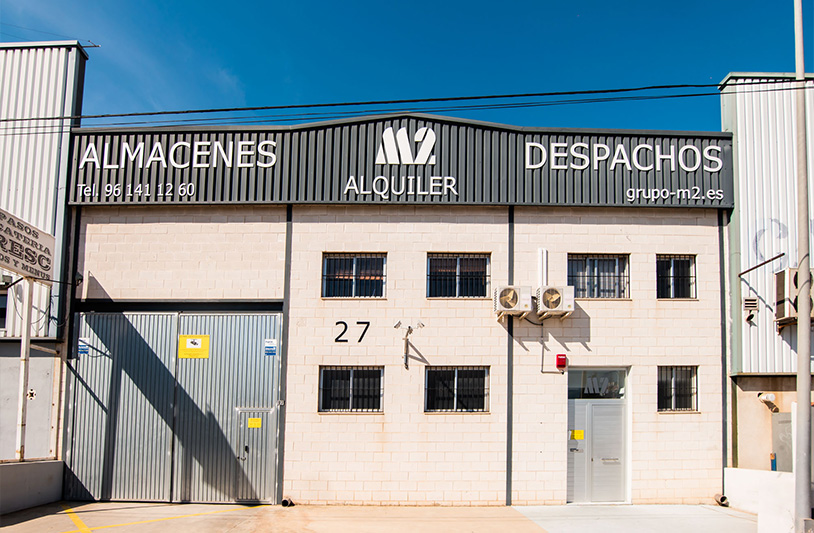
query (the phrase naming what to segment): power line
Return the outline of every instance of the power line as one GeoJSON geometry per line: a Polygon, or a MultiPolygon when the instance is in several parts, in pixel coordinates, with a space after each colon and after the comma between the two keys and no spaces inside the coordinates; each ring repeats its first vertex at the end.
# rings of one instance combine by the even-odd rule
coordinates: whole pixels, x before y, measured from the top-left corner
{"type": "Polygon", "coordinates": [[[718,88],[719,84],[676,84],[674,85],[658,85],[635,87],[591,90],[487,95],[445,97],[414,99],[382,100],[351,102],[306,104],[202,109],[128,113],[28,118],[12,118],[0,119],[0,122],[16,122],[36,120],[68,120],[173,115],[215,113],[225,113],[272,110],[323,108],[334,107],[359,107],[377,105],[390,105],[479,100],[569,96],[619,93],[658,90],[681,89],[718,88]]]}
{"type": "MultiPolygon", "coordinates": [[[[685,98],[720,96],[717,90],[712,92],[622,96],[519,102],[486,103],[440,106],[361,109],[340,110],[336,109],[330,112],[294,113],[287,113],[239,118],[230,117],[214,118],[198,118],[133,122],[110,122],[89,126],[95,127],[192,124],[201,126],[225,124],[261,124],[293,122],[308,120],[328,120],[383,113],[472,111],[542,107],[553,106],[685,98]]],[[[0,128],[0,136],[64,133],[69,127],[55,124],[20,124],[0,128]]],[[[438,103],[477,99],[484,99],[493,97],[454,97],[443,98],[406,100],[402,102],[438,103]]],[[[346,104],[325,104],[286,106],[268,106],[264,109],[302,109],[344,105],[353,107],[356,103],[346,104]]],[[[623,90],[611,89],[592,91],[571,91],[559,93],[538,93],[569,95],[615,93],[623,90]]],[[[772,92],[797,90],[797,87],[772,87],[755,90],[751,92],[772,92]]],[[[135,114],[139,116],[146,116],[166,114],[171,112],[135,114]]],[[[102,116],[110,118],[132,116],[134,114],[102,116]]],[[[765,84],[768,82],[748,82],[739,85],[765,84]]],[[[511,95],[494,95],[494,98],[511,98],[511,95]]],[[[641,88],[630,88],[623,91],[644,90],[641,88]]],[[[101,117],[101,115],[88,115],[83,118],[101,117]]],[[[49,119],[32,119],[28,121],[44,121],[49,119]]],[[[696,85],[703,87],[719,87],[711,85],[696,85]]],[[[188,111],[188,113],[206,112],[202,111],[188,111]]],[[[691,87],[686,85],[670,87],[691,87]]]]}
{"type": "MultiPolygon", "coordinates": [[[[99,47],[100,46],[87,39],[79,39],[61,34],[53,33],[26,27],[5,23],[0,23],[0,27],[1,26],[16,28],[39,33],[67,39],[81,41],[91,43],[92,46],[84,46],[88,48],[99,47]]],[[[6,33],[6,34],[19,39],[26,40],[26,39],[6,33]]]]}

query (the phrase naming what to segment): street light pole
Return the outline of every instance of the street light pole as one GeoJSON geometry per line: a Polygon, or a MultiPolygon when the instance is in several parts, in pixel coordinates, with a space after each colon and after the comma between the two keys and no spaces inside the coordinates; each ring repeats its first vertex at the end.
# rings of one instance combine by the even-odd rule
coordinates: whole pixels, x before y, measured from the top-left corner
{"type": "Polygon", "coordinates": [[[803,47],[803,21],[802,0],[794,0],[795,21],[796,79],[795,85],[796,111],[797,194],[798,270],[798,284],[799,288],[797,302],[798,319],[797,326],[797,394],[795,472],[795,532],[804,533],[806,520],[811,518],[811,504],[810,500],[811,480],[811,364],[810,356],[811,294],[809,240],[809,201],[807,167],[806,120],[805,99],[805,71],[803,47]]]}

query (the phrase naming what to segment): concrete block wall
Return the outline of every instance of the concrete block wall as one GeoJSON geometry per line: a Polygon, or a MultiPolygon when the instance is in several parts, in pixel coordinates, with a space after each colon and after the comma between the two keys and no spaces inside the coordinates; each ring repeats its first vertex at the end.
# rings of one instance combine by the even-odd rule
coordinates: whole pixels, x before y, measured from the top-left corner
{"type": "MultiPolygon", "coordinates": [[[[284,494],[301,503],[502,505],[506,504],[508,337],[506,324],[496,321],[491,298],[431,299],[426,296],[426,264],[428,252],[490,253],[491,289],[509,282],[509,209],[484,207],[340,206],[294,206],[293,216],[286,410],[284,494]],[[383,413],[318,413],[319,366],[384,366],[383,413]],[[425,366],[485,366],[489,368],[489,410],[482,413],[424,413],[425,366]],[[327,299],[321,297],[322,256],[326,252],[387,253],[385,298],[327,299]],[[398,320],[404,325],[426,324],[411,335],[409,370],[403,367],[404,331],[393,327],[398,320]],[[365,321],[371,325],[360,342],[365,321]]],[[[536,287],[538,248],[549,250],[548,284],[566,285],[568,253],[630,254],[630,298],[617,300],[577,299],[577,311],[566,320],[548,319],[542,327],[514,319],[512,502],[516,504],[560,504],[566,501],[567,455],[567,377],[554,369],[554,354],[566,353],[571,367],[627,368],[630,454],[629,497],[633,503],[706,503],[721,487],[721,325],[717,213],[710,210],[674,209],[520,208],[515,209],[514,284],[536,287]],[[658,413],[656,392],[657,366],[698,365],[699,412],[658,413]],[[691,300],[657,300],[655,254],[695,254],[698,298],[691,300]]],[[[79,267],[85,278],[79,298],[152,299],[282,299],[285,267],[285,207],[185,207],[83,208],[79,267]]]]}
{"type": "MultiPolygon", "coordinates": [[[[630,298],[617,300],[577,299],[575,313],[565,320],[547,319],[542,328],[525,324],[514,331],[519,345],[515,347],[515,426],[549,428],[558,437],[539,442],[526,452],[516,451],[514,461],[516,503],[564,502],[567,436],[567,377],[539,373],[543,360],[547,372],[555,371],[554,361],[556,353],[566,353],[570,367],[629,367],[627,392],[631,470],[629,483],[631,503],[709,503],[713,495],[721,490],[722,465],[720,276],[717,213],[705,210],[624,209],[516,209],[515,283],[536,286],[538,248],[549,250],[548,284],[567,285],[567,254],[629,254],[630,298]],[[698,412],[659,413],[657,409],[657,366],[698,366],[698,412]],[[696,256],[697,298],[692,300],[656,299],[656,254],[684,254],[696,256]],[[540,455],[551,459],[546,473],[558,472],[548,483],[541,483],[529,473],[537,471],[540,455]],[[529,357],[518,356],[525,346],[529,357]]],[[[532,434],[525,437],[515,432],[515,441],[535,442],[532,434]]]]}
{"type": "Polygon", "coordinates": [[[184,207],[166,207],[82,208],[78,269],[85,281],[77,287],[77,297],[84,299],[106,298],[132,300],[169,299],[227,299],[281,299],[283,294],[285,255],[285,207],[184,207]]]}
{"type": "Polygon", "coordinates": [[[426,292],[427,252],[490,252],[492,283],[507,279],[507,213],[505,209],[475,209],[298,207],[294,212],[289,361],[288,373],[285,492],[297,501],[316,503],[436,504],[501,504],[505,501],[506,353],[507,332],[495,319],[491,298],[467,299],[427,299],[426,292]],[[383,413],[318,413],[319,365],[384,365],[383,413]],[[489,366],[489,410],[484,413],[424,413],[424,369],[426,365],[489,366]],[[320,278],[323,252],[378,252],[387,254],[385,299],[322,299],[320,278]],[[403,368],[404,331],[393,327],[398,322],[415,327],[419,320],[426,325],[410,336],[412,357],[408,369],[403,368]],[[334,342],[340,331],[336,321],[348,323],[347,343],[334,342]],[[370,329],[360,343],[361,321],[371,321],[370,329]]]}

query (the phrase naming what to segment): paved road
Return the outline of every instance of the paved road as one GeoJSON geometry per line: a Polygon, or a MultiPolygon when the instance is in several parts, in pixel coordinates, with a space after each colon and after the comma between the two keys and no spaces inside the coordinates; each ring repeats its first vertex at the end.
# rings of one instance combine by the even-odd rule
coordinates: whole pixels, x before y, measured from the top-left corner
{"type": "Polygon", "coordinates": [[[186,504],[182,505],[121,502],[109,503],[61,502],[2,516],[0,522],[4,533],[86,533],[97,531],[116,533],[229,533],[333,533],[342,532],[365,533],[475,533],[498,532],[525,533],[651,533],[655,531],[659,533],[757,533],[757,521],[753,515],[711,506],[622,506],[468,507],[418,507],[298,506],[290,507],[186,504]]]}

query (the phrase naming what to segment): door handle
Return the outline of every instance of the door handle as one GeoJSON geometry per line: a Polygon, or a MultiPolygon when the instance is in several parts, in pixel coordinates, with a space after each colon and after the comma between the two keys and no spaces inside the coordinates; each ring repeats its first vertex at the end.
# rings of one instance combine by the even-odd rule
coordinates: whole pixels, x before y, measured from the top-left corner
{"type": "Polygon", "coordinates": [[[619,461],[619,458],[601,458],[602,461],[619,461]]]}
{"type": "Polygon", "coordinates": [[[249,452],[249,447],[250,446],[246,445],[244,447],[244,453],[247,455],[243,455],[245,456],[238,458],[242,461],[245,461],[249,452]]]}
{"type": "Polygon", "coordinates": [[[569,452],[580,452],[582,451],[578,448],[569,448],[569,452]]]}

